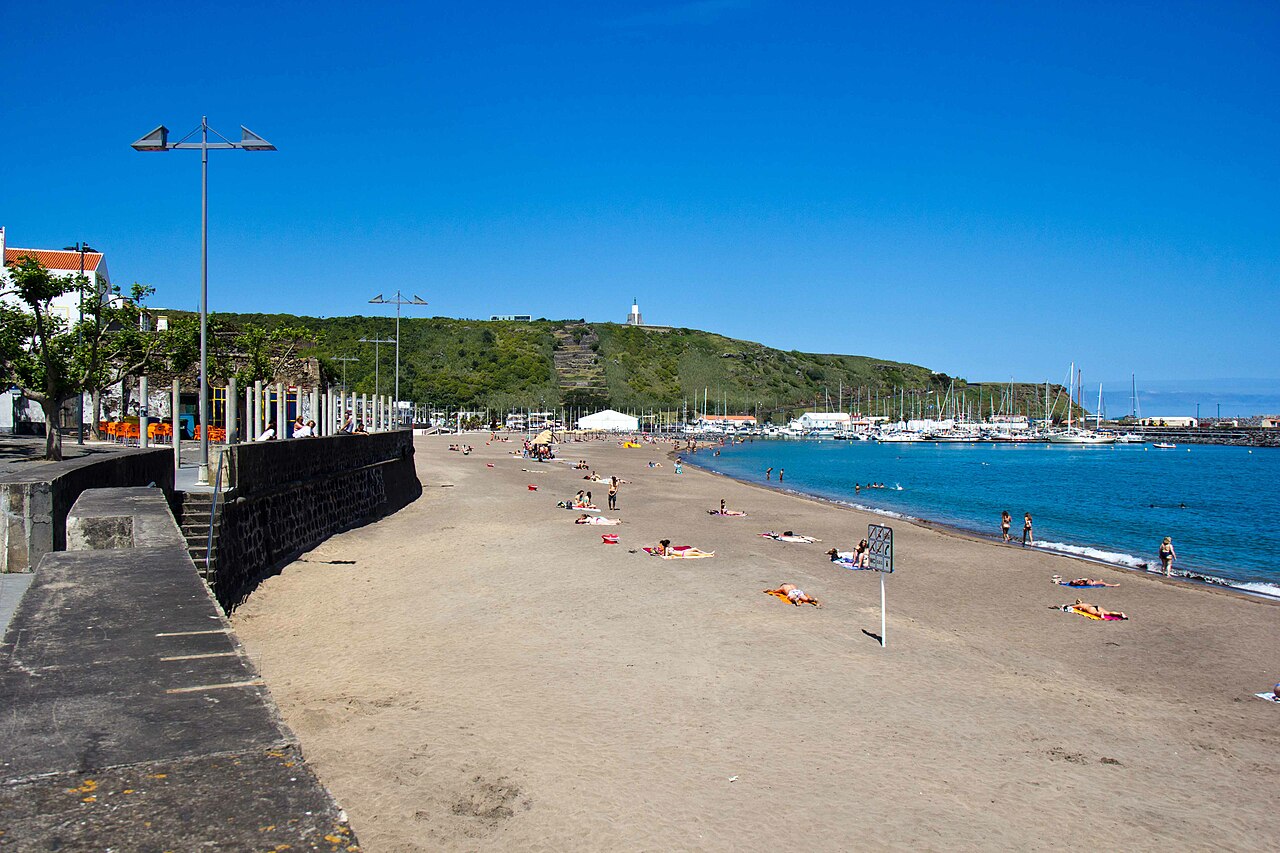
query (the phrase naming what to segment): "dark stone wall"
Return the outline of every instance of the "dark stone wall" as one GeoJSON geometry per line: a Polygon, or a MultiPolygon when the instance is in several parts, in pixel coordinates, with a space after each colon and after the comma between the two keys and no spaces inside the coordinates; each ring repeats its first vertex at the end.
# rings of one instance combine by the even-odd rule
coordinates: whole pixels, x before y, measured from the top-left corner
{"type": "Polygon", "coordinates": [[[66,520],[68,513],[82,493],[89,489],[155,485],[168,497],[173,495],[174,477],[172,449],[167,447],[144,450],[124,450],[108,453],[97,453],[64,462],[49,463],[5,477],[0,483],[0,504],[3,508],[4,548],[0,550],[0,571],[21,572],[34,570],[43,554],[66,549],[66,520]]]}
{"type": "Polygon", "coordinates": [[[412,431],[404,430],[367,436],[352,435],[239,445],[230,450],[234,489],[226,495],[216,533],[216,559],[211,584],[217,599],[228,612],[245,600],[261,581],[337,532],[367,523],[402,508],[422,494],[414,465],[412,431]]]}

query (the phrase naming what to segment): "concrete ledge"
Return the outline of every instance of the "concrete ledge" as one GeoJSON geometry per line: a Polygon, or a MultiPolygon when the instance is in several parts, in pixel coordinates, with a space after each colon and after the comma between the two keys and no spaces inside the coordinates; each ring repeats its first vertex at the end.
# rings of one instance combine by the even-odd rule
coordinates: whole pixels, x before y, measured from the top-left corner
{"type": "Polygon", "coordinates": [[[185,541],[168,505],[156,489],[145,487],[93,489],[83,493],[68,512],[66,524],[67,551],[160,546],[185,546],[185,541]]]}
{"type": "Polygon", "coordinates": [[[98,453],[62,462],[40,464],[4,476],[0,481],[0,572],[28,572],[33,570],[45,554],[66,549],[66,519],[69,509],[86,489],[148,485],[153,482],[168,495],[172,493],[174,480],[172,448],[143,450],[123,450],[113,453],[98,453]]]}
{"type": "Polygon", "coordinates": [[[118,533],[128,527],[132,538],[152,544],[123,549],[69,551],[45,555],[0,644],[0,695],[7,699],[0,738],[0,847],[15,843],[19,849],[190,849],[203,846],[245,849],[271,848],[260,828],[272,826],[271,844],[290,844],[296,849],[346,849],[356,843],[333,799],[300,759],[298,746],[194,566],[160,492],[154,488],[87,492],[70,515],[86,545],[118,542],[118,533]],[[115,523],[123,507],[132,507],[129,524],[115,523]],[[93,532],[102,524],[115,525],[104,540],[93,532]]]}

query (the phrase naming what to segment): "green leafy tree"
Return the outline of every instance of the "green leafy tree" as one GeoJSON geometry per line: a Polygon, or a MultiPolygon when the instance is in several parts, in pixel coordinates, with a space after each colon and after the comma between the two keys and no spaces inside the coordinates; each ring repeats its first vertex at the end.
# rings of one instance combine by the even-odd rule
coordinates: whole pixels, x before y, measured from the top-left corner
{"type": "Polygon", "coordinates": [[[63,403],[81,390],[75,376],[76,340],[65,322],[51,311],[52,300],[74,289],[79,282],[53,275],[36,259],[25,256],[11,271],[1,295],[15,297],[21,307],[0,303],[0,376],[6,382],[17,386],[23,395],[35,400],[41,406],[46,422],[45,458],[54,462],[62,459],[61,435],[57,425],[59,411],[63,403]]]}
{"type": "Polygon", "coordinates": [[[282,373],[286,362],[297,354],[300,347],[314,342],[314,336],[306,329],[294,326],[278,326],[268,331],[257,325],[242,328],[234,339],[234,345],[243,358],[243,365],[236,375],[238,382],[249,384],[259,380],[266,381],[274,380],[282,373]]]}

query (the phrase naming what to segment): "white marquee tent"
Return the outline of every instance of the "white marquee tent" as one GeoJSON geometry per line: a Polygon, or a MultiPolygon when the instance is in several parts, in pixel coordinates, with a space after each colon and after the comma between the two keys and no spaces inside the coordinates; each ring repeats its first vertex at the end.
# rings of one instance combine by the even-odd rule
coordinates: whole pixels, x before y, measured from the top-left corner
{"type": "Polygon", "coordinates": [[[610,409],[579,418],[577,425],[579,430],[619,431],[637,431],[639,423],[637,418],[610,409]]]}

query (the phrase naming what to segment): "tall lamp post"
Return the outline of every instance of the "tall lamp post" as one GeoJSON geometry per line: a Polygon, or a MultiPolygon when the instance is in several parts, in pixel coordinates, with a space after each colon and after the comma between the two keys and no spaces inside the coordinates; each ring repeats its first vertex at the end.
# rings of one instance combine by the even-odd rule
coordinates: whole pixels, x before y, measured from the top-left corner
{"type": "Polygon", "coordinates": [[[200,325],[199,416],[201,432],[200,449],[200,463],[197,480],[201,483],[208,483],[209,455],[207,350],[208,192],[208,151],[218,149],[237,149],[249,151],[275,151],[277,147],[241,125],[242,137],[239,142],[233,142],[208,126],[206,115],[202,117],[201,125],[176,142],[168,142],[168,129],[162,125],[132,143],[131,147],[140,152],[158,152],[179,149],[201,150],[202,166],[202,234],[200,325]],[[209,142],[211,132],[221,141],[209,142]],[[199,133],[199,141],[188,141],[199,133]]]}
{"type": "Polygon", "coordinates": [[[336,356],[332,360],[343,362],[343,369],[342,390],[344,395],[347,391],[347,363],[360,360],[356,357],[342,356],[336,356]]]}
{"type": "Polygon", "coordinates": [[[399,387],[400,317],[401,305],[413,305],[424,306],[429,304],[416,295],[409,299],[404,298],[398,289],[393,299],[386,299],[380,294],[369,300],[370,304],[396,304],[396,332],[395,341],[396,345],[395,368],[395,407],[397,426],[403,425],[399,406],[400,402],[399,387]]]}
{"type": "Polygon", "coordinates": [[[379,368],[380,363],[379,352],[379,345],[382,343],[391,343],[396,342],[392,339],[374,339],[362,338],[357,341],[363,343],[373,343],[375,346],[375,396],[380,395],[379,368]]]}
{"type": "MultiPolygon", "coordinates": [[[[83,321],[84,299],[84,283],[85,253],[95,253],[97,252],[82,241],[66,248],[67,251],[76,251],[80,255],[78,287],[79,291],[79,302],[77,330],[77,346],[79,347],[82,341],[82,333],[80,325],[83,321]]],[[[77,402],[77,444],[84,445],[84,422],[83,399],[84,389],[81,388],[77,402]]]]}

